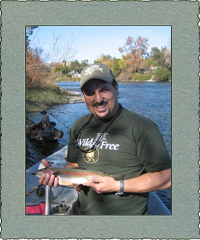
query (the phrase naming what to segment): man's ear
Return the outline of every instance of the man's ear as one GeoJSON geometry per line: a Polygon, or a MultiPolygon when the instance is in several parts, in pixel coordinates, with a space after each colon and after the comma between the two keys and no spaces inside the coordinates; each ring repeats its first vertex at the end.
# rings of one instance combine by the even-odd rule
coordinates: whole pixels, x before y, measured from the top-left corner
{"type": "Polygon", "coordinates": [[[118,87],[118,83],[116,83],[115,88],[117,92],[117,97],[119,94],[118,87]]]}
{"type": "Polygon", "coordinates": [[[85,95],[83,90],[80,91],[82,92],[84,99],[84,104],[85,102],[85,95]]]}

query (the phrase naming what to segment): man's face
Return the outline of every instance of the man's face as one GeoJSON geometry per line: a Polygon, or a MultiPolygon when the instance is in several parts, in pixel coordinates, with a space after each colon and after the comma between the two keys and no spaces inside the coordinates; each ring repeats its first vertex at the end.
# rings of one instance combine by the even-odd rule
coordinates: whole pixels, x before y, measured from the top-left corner
{"type": "Polygon", "coordinates": [[[107,119],[113,117],[117,111],[119,106],[117,96],[119,95],[118,88],[118,84],[115,85],[115,87],[110,83],[100,80],[96,79],[92,79],[86,83],[82,90],[83,96],[84,94],[84,101],[89,111],[94,114],[94,116],[100,119],[107,119]]]}

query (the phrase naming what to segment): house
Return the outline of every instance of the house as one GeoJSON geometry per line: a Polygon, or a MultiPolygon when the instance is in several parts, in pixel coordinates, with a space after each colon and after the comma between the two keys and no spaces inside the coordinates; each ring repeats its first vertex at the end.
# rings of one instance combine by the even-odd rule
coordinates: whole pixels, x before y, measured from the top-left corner
{"type": "Polygon", "coordinates": [[[80,73],[77,71],[73,70],[68,73],[71,74],[72,77],[79,77],[80,79],[80,73]]]}

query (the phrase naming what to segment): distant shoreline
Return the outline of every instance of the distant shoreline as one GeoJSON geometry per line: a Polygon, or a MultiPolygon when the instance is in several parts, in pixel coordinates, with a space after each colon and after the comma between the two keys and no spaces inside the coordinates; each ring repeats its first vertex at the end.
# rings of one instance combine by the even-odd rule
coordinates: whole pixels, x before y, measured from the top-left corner
{"type": "MultiPolygon", "coordinates": [[[[26,113],[39,112],[46,111],[56,106],[63,104],[71,104],[82,103],[84,102],[84,98],[83,97],[80,93],[71,91],[68,91],[68,96],[65,95],[62,97],[62,101],[60,101],[56,102],[56,101],[50,103],[40,102],[35,100],[29,101],[31,100],[26,100],[28,104],[34,106],[34,108],[28,107],[26,109],[26,113]]],[[[121,80],[117,82],[120,83],[137,83],[152,82],[152,83],[156,82],[160,82],[162,81],[154,80],[147,80],[143,81],[137,80],[127,80],[123,81],[121,80]]],[[[69,81],[69,78],[67,82],[75,82],[73,81],[69,81]]],[[[64,80],[63,82],[65,82],[64,80]]]]}
{"type": "MultiPolygon", "coordinates": [[[[146,82],[165,82],[163,81],[151,79],[147,80],[118,80],[117,78],[117,82],[120,83],[127,83],[125,82],[130,83],[146,82]]],[[[71,81],[69,77],[66,81],[58,81],[60,80],[56,81],[55,80],[55,84],[57,82],[80,82],[80,80],[78,79],[75,80],[71,79],[71,81]]],[[[167,82],[171,82],[171,80],[169,81],[164,81],[167,82]]]]}

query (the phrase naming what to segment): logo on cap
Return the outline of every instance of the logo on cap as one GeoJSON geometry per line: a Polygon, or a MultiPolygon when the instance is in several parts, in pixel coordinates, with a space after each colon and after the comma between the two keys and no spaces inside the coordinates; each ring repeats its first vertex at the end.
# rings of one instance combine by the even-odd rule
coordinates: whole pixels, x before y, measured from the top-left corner
{"type": "Polygon", "coordinates": [[[90,66],[90,67],[86,69],[85,74],[86,75],[90,74],[90,75],[95,71],[99,70],[99,71],[103,72],[103,68],[101,68],[97,65],[92,65],[94,66],[90,66]]]}

